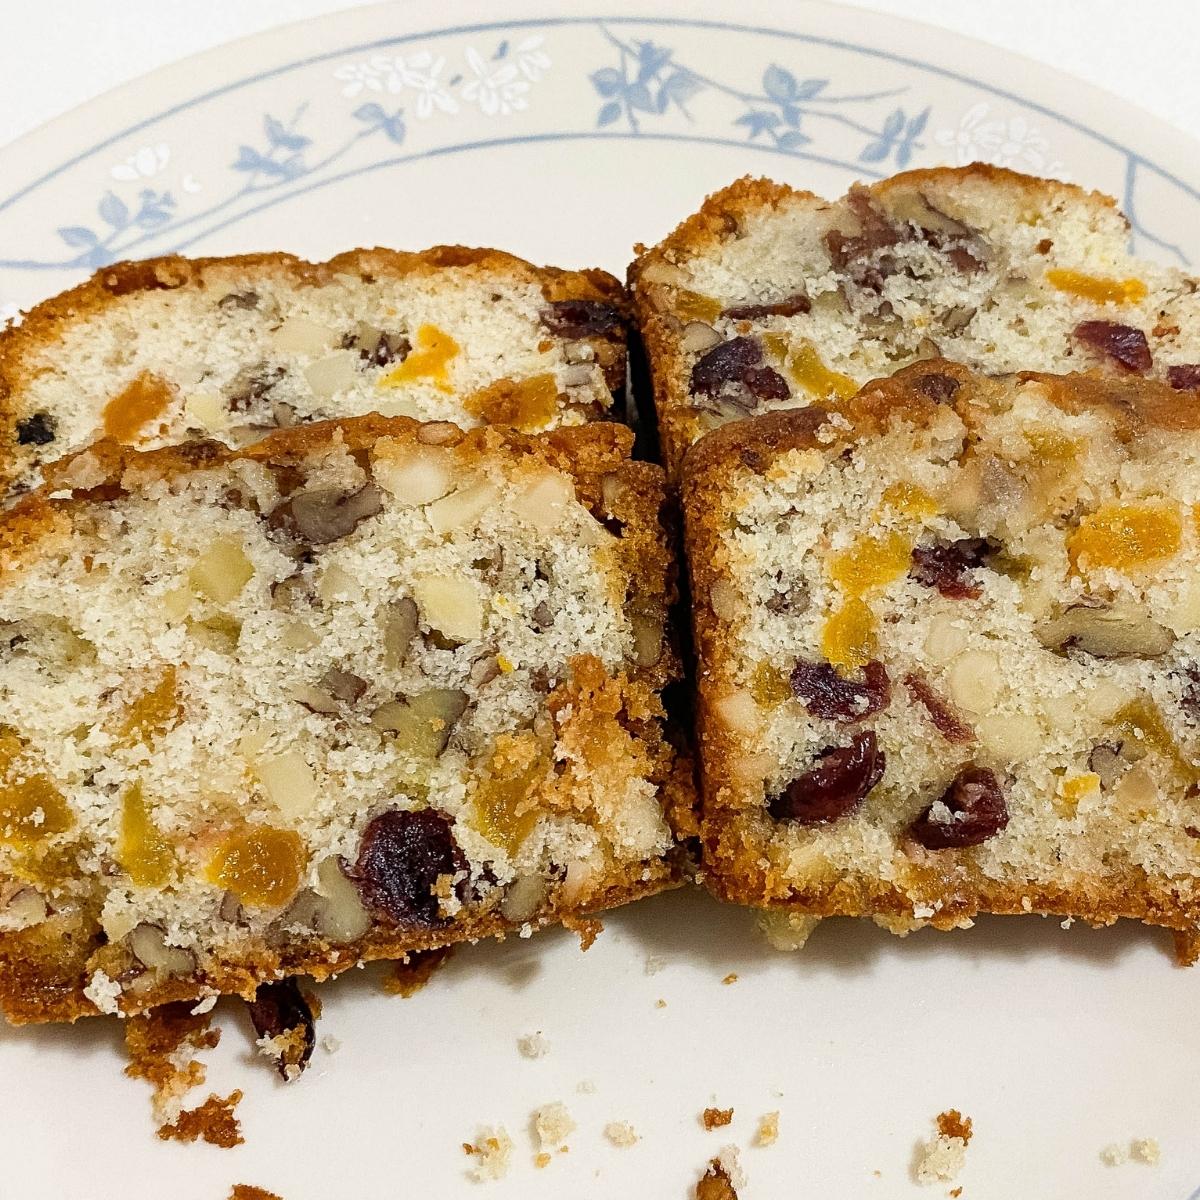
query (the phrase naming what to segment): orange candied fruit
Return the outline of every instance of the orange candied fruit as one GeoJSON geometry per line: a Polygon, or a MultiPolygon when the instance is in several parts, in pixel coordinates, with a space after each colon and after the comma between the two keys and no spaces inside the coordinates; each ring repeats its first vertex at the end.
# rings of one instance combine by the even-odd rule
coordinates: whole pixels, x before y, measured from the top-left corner
{"type": "Polygon", "coordinates": [[[558,388],[553,374],[541,374],[527,379],[518,381],[508,378],[499,379],[468,397],[465,402],[465,409],[485,423],[511,426],[525,432],[534,432],[547,426],[554,419],[558,402],[558,388]]]}
{"type": "Polygon", "coordinates": [[[840,585],[850,596],[860,596],[870,589],[884,586],[905,574],[910,566],[912,551],[912,540],[893,530],[880,536],[865,534],[858,537],[852,546],[831,556],[827,568],[830,579],[840,585]]]}
{"type": "Polygon", "coordinates": [[[824,657],[844,674],[859,670],[876,657],[877,651],[874,617],[867,605],[860,598],[852,597],[846,601],[827,618],[822,633],[822,650],[824,657]]]}
{"type": "Polygon", "coordinates": [[[168,665],[163,670],[157,682],[133,701],[121,716],[116,734],[124,745],[147,744],[166,733],[177,723],[182,714],[182,707],[179,700],[177,678],[174,666],[168,665]]]}
{"type": "Polygon", "coordinates": [[[30,763],[21,739],[13,734],[0,731],[0,844],[26,849],[72,827],[74,818],[66,799],[46,774],[29,773],[30,763]]]}
{"type": "Polygon", "coordinates": [[[209,865],[207,874],[209,881],[235,894],[242,903],[255,907],[279,908],[287,903],[299,889],[307,859],[303,841],[296,832],[263,825],[252,825],[233,833],[226,839],[209,865]]]}
{"type": "Polygon", "coordinates": [[[1181,549],[1182,523],[1179,506],[1171,502],[1150,502],[1125,504],[1113,503],[1104,505],[1082,519],[1078,527],[1068,538],[1068,549],[1073,566],[1085,569],[1113,568],[1122,571],[1128,571],[1175,555],[1181,549]]]}
{"type": "Polygon", "coordinates": [[[1071,269],[1053,268],[1046,272],[1045,278],[1056,290],[1101,304],[1111,303],[1120,305],[1138,303],[1147,297],[1148,290],[1144,282],[1136,278],[1118,279],[1094,276],[1071,269]]]}
{"type": "Polygon", "coordinates": [[[1068,437],[1057,431],[1043,428],[1031,428],[1025,432],[1025,438],[1039,463],[1069,464],[1075,461],[1081,449],[1080,441],[1068,437]]]}
{"type": "Polygon", "coordinates": [[[503,734],[497,737],[490,762],[480,782],[474,798],[476,825],[482,836],[511,855],[516,852],[534,827],[539,815],[534,793],[550,767],[544,748],[533,734],[521,734],[503,734]]]}
{"type": "Polygon", "coordinates": [[[787,674],[769,662],[763,661],[757,666],[751,681],[751,692],[756,702],[761,708],[768,709],[774,708],[791,698],[793,694],[787,674]]]}
{"type": "Polygon", "coordinates": [[[786,371],[793,383],[821,400],[842,400],[851,398],[859,391],[858,385],[847,376],[831,369],[824,363],[814,344],[805,339],[793,342],[776,333],[766,336],[767,345],[782,359],[786,371]]]}
{"type": "Polygon", "coordinates": [[[1100,791],[1100,776],[1090,772],[1063,778],[1058,785],[1058,807],[1069,815],[1074,814],[1079,802],[1087,796],[1100,791]]]}
{"type": "Polygon", "coordinates": [[[682,320],[711,322],[717,319],[722,311],[722,306],[717,300],[685,289],[675,289],[673,309],[675,315],[682,320]]]}
{"type": "Polygon", "coordinates": [[[448,364],[460,353],[461,347],[454,338],[434,325],[426,323],[419,326],[416,332],[416,346],[402,362],[378,380],[379,386],[388,388],[425,380],[430,382],[441,391],[450,392],[451,388],[448,378],[448,364]]]}
{"type": "Polygon", "coordinates": [[[123,390],[108,401],[102,414],[104,434],[124,445],[135,445],[143,435],[156,431],[145,428],[153,422],[160,422],[176,396],[176,390],[170,382],[160,376],[145,371],[133,379],[123,390]]]}
{"type": "Polygon", "coordinates": [[[917,519],[935,515],[940,507],[934,496],[921,486],[907,481],[898,481],[889,485],[884,491],[881,498],[883,506],[891,508],[905,516],[917,519]]]}
{"type": "Polygon", "coordinates": [[[1131,743],[1133,747],[1157,752],[1170,761],[1188,778],[1195,778],[1197,774],[1196,768],[1186,759],[1178,743],[1166,724],[1158,707],[1148,698],[1143,696],[1129,702],[1113,715],[1112,723],[1131,743]]]}
{"type": "Polygon", "coordinates": [[[140,782],[135,782],[123,796],[120,830],[116,848],[116,860],[135,885],[141,887],[156,887],[166,883],[175,873],[176,861],[171,844],[154,825],[146,803],[140,782]]]}

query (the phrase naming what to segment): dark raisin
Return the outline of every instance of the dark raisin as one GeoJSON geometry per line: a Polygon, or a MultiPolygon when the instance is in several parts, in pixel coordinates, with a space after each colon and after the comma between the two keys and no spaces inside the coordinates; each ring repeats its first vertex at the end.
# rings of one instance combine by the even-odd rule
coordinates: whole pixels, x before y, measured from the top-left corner
{"type": "Polygon", "coordinates": [[[1074,330],[1075,337],[1092,348],[1104,354],[1128,370],[1141,373],[1149,371],[1153,365],[1151,352],[1145,333],[1133,327],[1109,321],[1094,320],[1080,323],[1074,330]]]}
{"type": "Polygon", "coordinates": [[[890,680],[883,664],[877,661],[868,662],[863,668],[861,682],[843,677],[831,664],[801,658],[797,661],[790,678],[792,690],[813,716],[843,723],[856,723],[886,708],[891,698],[890,680]]]}
{"type": "Polygon", "coordinates": [[[998,548],[994,542],[985,538],[966,538],[951,542],[937,542],[928,546],[918,546],[913,549],[910,576],[923,586],[937,589],[942,595],[952,599],[976,599],[982,595],[982,588],[967,577],[967,572],[984,565],[988,559],[998,548]]]}
{"type": "Polygon", "coordinates": [[[310,1060],[315,1040],[314,1018],[310,1005],[303,995],[295,978],[287,978],[282,980],[260,984],[253,1000],[246,1003],[255,1032],[259,1038],[285,1038],[279,1045],[281,1051],[276,1061],[277,1070],[286,1081],[294,1080],[304,1069],[310,1060]]]}
{"type": "Polygon", "coordinates": [[[693,366],[691,374],[691,391],[696,394],[714,397],[730,388],[743,390],[758,400],[782,400],[790,397],[790,389],[781,375],[771,367],[762,364],[763,348],[758,339],[744,336],[734,338],[719,344],[702,355],[693,366]]]}
{"type": "Polygon", "coordinates": [[[1167,371],[1167,379],[1170,386],[1177,390],[1187,390],[1200,389],[1200,364],[1182,364],[1169,367],[1167,371]]]}
{"type": "Polygon", "coordinates": [[[771,366],[751,367],[745,374],[742,381],[748,390],[759,400],[787,400],[790,396],[790,388],[783,376],[771,366]]]}
{"type": "Polygon", "coordinates": [[[893,246],[902,240],[902,233],[892,226],[873,204],[870,195],[864,187],[854,186],[847,197],[847,203],[858,220],[861,229],[857,234],[847,235],[836,229],[829,231],[824,237],[834,267],[844,271],[853,264],[879,250],[893,246]]]}
{"type": "MultiPolygon", "coordinates": [[[[468,861],[454,839],[450,819],[432,808],[417,811],[389,810],[374,818],[365,829],[353,873],[366,907],[399,923],[435,926],[444,922],[434,890],[440,878],[467,871],[468,861]]],[[[455,886],[460,900],[465,892],[465,879],[455,886]]]]}
{"type": "Polygon", "coordinates": [[[925,708],[933,724],[946,739],[953,743],[965,743],[974,740],[974,734],[970,726],[965,723],[946,699],[940,695],[926,679],[915,673],[910,672],[903,677],[905,685],[915,700],[925,708]]]}
{"type": "Polygon", "coordinates": [[[273,510],[266,519],[270,529],[284,532],[301,542],[313,545],[328,543],[349,535],[362,521],[379,513],[383,506],[382,492],[371,483],[353,492],[346,492],[336,488],[318,488],[295,492],[273,510]]]}
{"type": "Polygon", "coordinates": [[[916,376],[912,383],[915,389],[936,403],[948,403],[952,401],[960,388],[960,381],[952,376],[934,372],[916,376]]]}
{"type": "Polygon", "coordinates": [[[739,305],[726,308],[722,315],[727,318],[738,320],[742,319],[753,320],[773,316],[781,316],[788,317],[805,314],[811,312],[811,301],[802,291],[777,302],[739,305]]]}
{"type": "Polygon", "coordinates": [[[912,825],[911,832],[916,841],[929,850],[969,847],[980,844],[1002,831],[1010,820],[1003,792],[995,773],[989,769],[970,764],[959,771],[938,801],[926,808],[912,825]]]}
{"type": "Polygon", "coordinates": [[[224,311],[243,310],[251,310],[257,308],[260,298],[258,293],[252,290],[229,292],[217,302],[217,307],[224,311]]]}
{"type": "Polygon", "coordinates": [[[856,808],[883,776],[886,764],[886,756],[879,748],[873,730],[855,734],[848,746],[826,748],[819,753],[814,767],[788,784],[782,793],[770,799],[768,807],[772,817],[796,821],[804,826],[836,821],[856,808]]]}
{"type": "Polygon", "coordinates": [[[621,327],[621,315],[613,305],[595,300],[573,299],[553,302],[541,312],[541,321],[550,331],[562,337],[573,338],[601,337],[607,336],[621,327]]]}
{"type": "Polygon", "coordinates": [[[248,410],[253,403],[264,398],[286,375],[284,368],[263,363],[251,367],[243,368],[234,379],[230,385],[228,405],[232,412],[241,412],[248,410]]]}
{"type": "Polygon", "coordinates": [[[38,412],[27,418],[18,422],[16,428],[18,445],[46,445],[55,440],[55,422],[46,412],[38,412]]]}

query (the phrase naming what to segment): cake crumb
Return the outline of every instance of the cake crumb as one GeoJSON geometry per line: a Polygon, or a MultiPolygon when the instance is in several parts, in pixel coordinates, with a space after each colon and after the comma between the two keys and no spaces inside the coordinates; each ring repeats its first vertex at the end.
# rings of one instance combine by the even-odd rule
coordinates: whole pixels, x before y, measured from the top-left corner
{"type": "Polygon", "coordinates": [[[585,952],[589,950],[603,930],[603,923],[596,917],[570,917],[563,915],[561,919],[563,925],[577,935],[579,939],[581,951],[585,952]]]}
{"type": "Polygon", "coordinates": [[[329,1054],[333,1054],[340,1050],[342,1044],[340,1040],[334,1036],[328,1034],[323,1036],[321,1044],[324,1050],[329,1054]]]}
{"type": "Polygon", "coordinates": [[[590,1080],[584,1080],[577,1083],[576,1092],[583,1094],[591,1094],[597,1091],[596,1083],[590,1080]]]}
{"type": "Polygon", "coordinates": [[[656,1002],[655,1007],[659,1009],[665,1009],[667,1006],[667,1002],[664,998],[659,998],[656,1002]]]}
{"type": "Polygon", "coordinates": [[[632,1146],[641,1139],[629,1122],[609,1122],[604,1128],[604,1134],[608,1141],[615,1146],[627,1148],[632,1146]]]}
{"type": "Polygon", "coordinates": [[[517,1041],[519,1053],[524,1057],[530,1059],[538,1059],[548,1055],[550,1048],[550,1043],[541,1032],[537,1032],[520,1037],[517,1041]]]}
{"type": "Polygon", "coordinates": [[[514,1145],[503,1126],[481,1128],[474,1143],[463,1143],[463,1151],[477,1160],[468,1175],[476,1182],[496,1181],[504,1177],[508,1170],[514,1145]]]}
{"type": "Polygon", "coordinates": [[[125,1028],[125,1046],[129,1061],[124,1072],[128,1077],[146,1079],[153,1086],[152,1109],[155,1121],[160,1125],[175,1120],[181,1112],[183,1096],[190,1090],[203,1084],[206,1077],[205,1065],[194,1056],[203,1050],[214,1049],[220,1040],[220,1030],[211,1029],[208,1014],[193,1014],[186,1003],[181,1002],[162,1006],[129,1019],[125,1028]]]}
{"type": "Polygon", "coordinates": [[[576,1125],[565,1105],[556,1101],[537,1108],[533,1114],[533,1127],[541,1149],[559,1147],[575,1129],[576,1125]]]}
{"type": "Polygon", "coordinates": [[[710,1161],[703,1177],[697,1182],[694,1194],[695,1200],[738,1200],[734,1183],[719,1160],[715,1158],[710,1161]]]}
{"type": "Polygon", "coordinates": [[[157,1130],[159,1139],[193,1142],[201,1139],[208,1144],[222,1148],[231,1148],[244,1143],[239,1122],[234,1112],[244,1094],[236,1089],[225,1098],[213,1095],[197,1108],[182,1111],[174,1122],[162,1126],[157,1130]]]}
{"type": "Polygon", "coordinates": [[[382,979],[382,986],[386,992],[408,999],[425,987],[435,972],[451,957],[454,947],[446,946],[429,950],[409,952],[406,960],[399,960],[389,964],[389,969],[382,979]]]}
{"type": "Polygon", "coordinates": [[[535,1167],[539,1169],[545,1168],[552,1160],[552,1155],[543,1151],[535,1155],[534,1162],[535,1167]]]}
{"type": "Polygon", "coordinates": [[[652,955],[647,957],[644,964],[644,973],[648,976],[652,976],[657,974],[667,966],[667,959],[663,956],[652,955]]]}
{"type": "Polygon", "coordinates": [[[759,931],[773,948],[781,952],[796,952],[803,948],[812,932],[819,923],[821,918],[782,911],[767,911],[759,914],[757,920],[759,931]]]}
{"type": "Polygon", "coordinates": [[[1104,1165],[1112,1167],[1124,1164],[1128,1158],[1128,1152],[1126,1148],[1116,1143],[1111,1143],[1102,1149],[1099,1156],[1104,1165]]]}
{"type": "Polygon", "coordinates": [[[739,975],[734,972],[730,972],[720,981],[725,985],[730,985],[738,981],[739,975]]]}
{"type": "Polygon", "coordinates": [[[962,1117],[958,1110],[951,1109],[939,1114],[936,1119],[937,1135],[922,1147],[916,1162],[914,1174],[917,1182],[924,1185],[953,1181],[964,1165],[966,1148],[973,1134],[971,1119],[962,1117]]]}
{"type": "Polygon", "coordinates": [[[755,1144],[760,1147],[768,1147],[774,1144],[778,1140],[780,1112],[776,1111],[766,1113],[760,1117],[755,1140],[755,1144]]]}
{"type": "Polygon", "coordinates": [[[277,1194],[252,1185],[234,1184],[228,1200],[283,1200],[277,1194]]]}
{"type": "Polygon", "coordinates": [[[200,1016],[209,1013],[214,1009],[219,996],[215,993],[204,997],[190,1010],[190,1015],[195,1016],[200,1016]]]}
{"type": "Polygon", "coordinates": [[[957,1200],[962,1194],[963,1189],[961,1185],[954,1188],[949,1191],[948,1196],[953,1200],[957,1200]]]}
{"type": "Polygon", "coordinates": [[[104,1015],[120,1015],[118,1000],[122,993],[121,985],[101,970],[97,970],[93,974],[89,983],[83,990],[83,995],[104,1015]]]}
{"type": "Polygon", "coordinates": [[[1130,1149],[1130,1158],[1155,1167],[1161,1161],[1161,1148],[1156,1138],[1139,1138],[1132,1141],[1130,1149]]]}
{"type": "Polygon", "coordinates": [[[704,1128],[709,1131],[715,1128],[728,1126],[732,1121],[734,1112],[733,1108],[721,1109],[714,1107],[706,1107],[703,1112],[701,1118],[704,1128]]]}

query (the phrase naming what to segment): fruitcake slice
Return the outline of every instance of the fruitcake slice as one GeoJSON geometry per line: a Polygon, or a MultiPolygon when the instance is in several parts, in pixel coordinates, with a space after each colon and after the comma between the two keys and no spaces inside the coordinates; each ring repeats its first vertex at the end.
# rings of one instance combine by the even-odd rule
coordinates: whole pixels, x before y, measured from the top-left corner
{"type": "Polygon", "coordinates": [[[637,314],[649,352],[665,460],[674,474],[687,447],[711,427],[761,412],[850,396],[858,386],[916,360],[942,355],[988,373],[1028,369],[1158,377],[1180,390],[1200,389],[1200,299],[1195,278],[1134,258],[1127,252],[1128,224],[1111,199],[1070,185],[977,165],[906,173],[869,187],[856,186],[836,204],[770,181],[744,179],[717,193],[662,243],[641,255],[630,271],[637,314]]]}
{"type": "Polygon", "coordinates": [[[1200,411],[1161,382],[1031,374],[991,379],[949,362],[932,360],[868,386],[833,412],[811,407],[729,425],[703,438],[686,459],[683,490],[697,642],[705,879],[725,899],[812,914],[872,915],[894,928],[963,926],[977,912],[1068,914],[1101,924],[1129,916],[1194,935],[1200,925],[1200,411]]]}
{"type": "Polygon", "coordinates": [[[578,916],[658,890],[676,881],[674,847],[664,810],[674,757],[663,737],[659,691],[678,669],[663,624],[675,587],[666,536],[658,521],[665,488],[659,467],[629,461],[630,430],[607,422],[540,436],[373,416],[280,432],[240,452],[207,441],[140,454],[106,443],[55,465],[53,483],[22,499],[0,524],[0,1006],[12,1021],[71,1019],[222,992],[249,993],[281,973],[334,974],[361,961],[578,916]]]}
{"type": "Polygon", "coordinates": [[[353,251],[318,265],[278,253],[194,260],[179,257],[115,264],[72,291],[39,305],[0,337],[0,486],[26,488],[37,481],[40,465],[106,436],[143,450],[205,436],[240,446],[278,427],[373,412],[455,422],[464,428],[491,422],[534,432],[622,413],[625,378],[624,292],[617,280],[602,272],[538,268],[500,251],[439,247],[417,254],[378,249],[353,251]]]}

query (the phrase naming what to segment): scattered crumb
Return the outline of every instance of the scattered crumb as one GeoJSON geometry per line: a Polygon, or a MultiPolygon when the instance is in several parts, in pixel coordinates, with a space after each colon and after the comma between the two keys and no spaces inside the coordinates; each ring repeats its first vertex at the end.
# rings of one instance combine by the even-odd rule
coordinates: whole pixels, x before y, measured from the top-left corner
{"type": "Polygon", "coordinates": [[[307,1025],[298,1025],[273,1036],[265,1035],[255,1040],[255,1045],[261,1055],[270,1061],[286,1082],[292,1082],[302,1074],[303,1068],[301,1064],[307,1059],[308,1041],[311,1031],[307,1025]]]}
{"type": "Polygon", "coordinates": [[[565,1105],[560,1102],[553,1102],[537,1108],[533,1114],[533,1128],[539,1144],[543,1150],[560,1146],[575,1129],[576,1125],[565,1105]]]}
{"type": "Polygon", "coordinates": [[[650,956],[645,959],[644,970],[646,975],[651,976],[655,975],[661,971],[667,964],[667,959],[662,956],[650,956]]]}
{"type": "Polygon", "coordinates": [[[938,1132],[935,1138],[924,1144],[917,1157],[914,1172],[916,1181],[921,1184],[952,1181],[964,1165],[966,1148],[973,1134],[971,1118],[965,1118],[956,1110],[951,1109],[939,1114],[936,1120],[938,1132]]]}
{"type": "Polygon", "coordinates": [[[1153,1138],[1142,1138],[1132,1140],[1130,1151],[1131,1158],[1151,1166],[1156,1166],[1161,1160],[1161,1149],[1157,1140],[1153,1138]]]}
{"type": "Polygon", "coordinates": [[[229,1200],[282,1200],[278,1195],[261,1188],[252,1185],[234,1184],[230,1195],[229,1200]]]}
{"type": "Polygon", "coordinates": [[[1128,1152],[1126,1148],[1116,1143],[1112,1143],[1102,1149],[1099,1157],[1106,1166],[1112,1167],[1124,1164],[1128,1158],[1128,1152]]]}
{"type": "Polygon", "coordinates": [[[97,970],[93,974],[89,983],[83,990],[83,995],[104,1015],[120,1015],[118,1001],[122,991],[121,985],[101,970],[97,970]]]}
{"type": "Polygon", "coordinates": [[[340,1040],[334,1036],[328,1034],[323,1036],[321,1043],[323,1049],[329,1054],[333,1054],[340,1050],[342,1044],[340,1040]]]}
{"type": "Polygon", "coordinates": [[[535,1168],[541,1169],[545,1168],[552,1160],[552,1155],[545,1152],[539,1152],[534,1159],[535,1168]]]}
{"type": "Polygon", "coordinates": [[[125,1030],[126,1051],[130,1061],[124,1071],[128,1077],[145,1079],[153,1085],[152,1109],[156,1123],[165,1124],[177,1118],[181,1112],[183,1095],[204,1083],[206,1076],[205,1065],[193,1056],[201,1051],[214,1048],[220,1040],[220,1030],[209,1029],[210,1019],[207,1014],[194,1014],[186,1003],[173,1003],[127,1019],[125,1030]]]}
{"type": "Polygon", "coordinates": [[[701,1118],[704,1128],[710,1131],[715,1128],[728,1126],[732,1121],[734,1112],[733,1108],[723,1109],[708,1106],[703,1112],[701,1118]]]}
{"type": "Polygon", "coordinates": [[[596,917],[570,917],[562,916],[562,923],[579,937],[581,951],[585,952],[593,945],[597,938],[603,931],[603,923],[596,917]]]}
{"type": "Polygon", "coordinates": [[[731,972],[720,981],[725,985],[730,985],[738,981],[738,977],[737,973],[731,972]]]}
{"type": "Polygon", "coordinates": [[[962,1194],[963,1189],[961,1185],[954,1188],[949,1191],[948,1196],[953,1200],[957,1200],[962,1194]]]}
{"type": "Polygon", "coordinates": [[[583,1080],[577,1085],[576,1092],[583,1094],[591,1094],[597,1092],[596,1084],[590,1080],[583,1080]]]}
{"type": "Polygon", "coordinates": [[[765,1114],[760,1118],[755,1140],[755,1144],[760,1147],[767,1147],[772,1145],[777,1141],[779,1132],[779,1120],[780,1114],[777,1110],[765,1114]]]}
{"type": "Polygon", "coordinates": [[[485,1127],[480,1130],[475,1143],[463,1143],[463,1149],[466,1154],[477,1159],[476,1163],[469,1173],[473,1181],[480,1182],[499,1180],[507,1173],[514,1144],[502,1125],[496,1127],[485,1127]]]}
{"type": "Polygon", "coordinates": [[[1074,923],[1074,918],[1069,916],[1060,923],[1060,927],[1064,930],[1069,930],[1074,923]]]}
{"type": "Polygon", "coordinates": [[[408,999],[421,990],[429,981],[432,976],[452,955],[454,947],[447,946],[428,950],[411,952],[405,961],[392,962],[382,980],[383,987],[386,992],[408,999]]]}
{"type": "Polygon", "coordinates": [[[664,998],[659,998],[656,1002],[656,1008],[663,1009],[667,1007],[667,1002],[664,998]]]}
{"type": "Polygon", "coordinates": [[[183,1110],[175,1121],[158,1128],[159,1139],[194,1142],[200,1139],[211,1145],[223,1148],[231,1148],[244,1142],[235,1111],[243,1096],[241,1090],[235,1090],[224,1098],[212,1095],[201,1105],[193,1109],[183,1110]]]}
{"type": "Polygon", "coordinates": [[[812,932],[820,921],[820,917],[812,917],[784,911],[760,912],[757,922],[759,930],[773,948],[782,952],[794,952],[803,948],[812,932]]]}
{"type": "Polygon", "coordinates": [[[610,1122],[604,1128],[604,1135],[613,1145],[624,1148],[632,1147],[640,1138],[629,1122],[610,1122]]]}
{"type": "Polygon", "coordinates": [[[205,1015],[214,1009],[219,996],[215,993],[204,997],[190,1010],[190,1015],[195,1016],[205,1015]]]}
{"type": "Polygon", "coordinates": [[[544,1057],[550,1051],[550,1044],[540,1031],[518,1038],[517,1043],[520,1054],[525,1058],[536,1059],[544,1057]]]}
{"type": "Polygon", "coordinates": [[[738,1200],[736,1188],[745,1187],[745,1179],[739,1163],[737,1146],[730,1145],[723,1148],[717,1156],[710,1160],[705,1174],[697,1184],[695,1191],[695,1200],[738,1200]]]}

